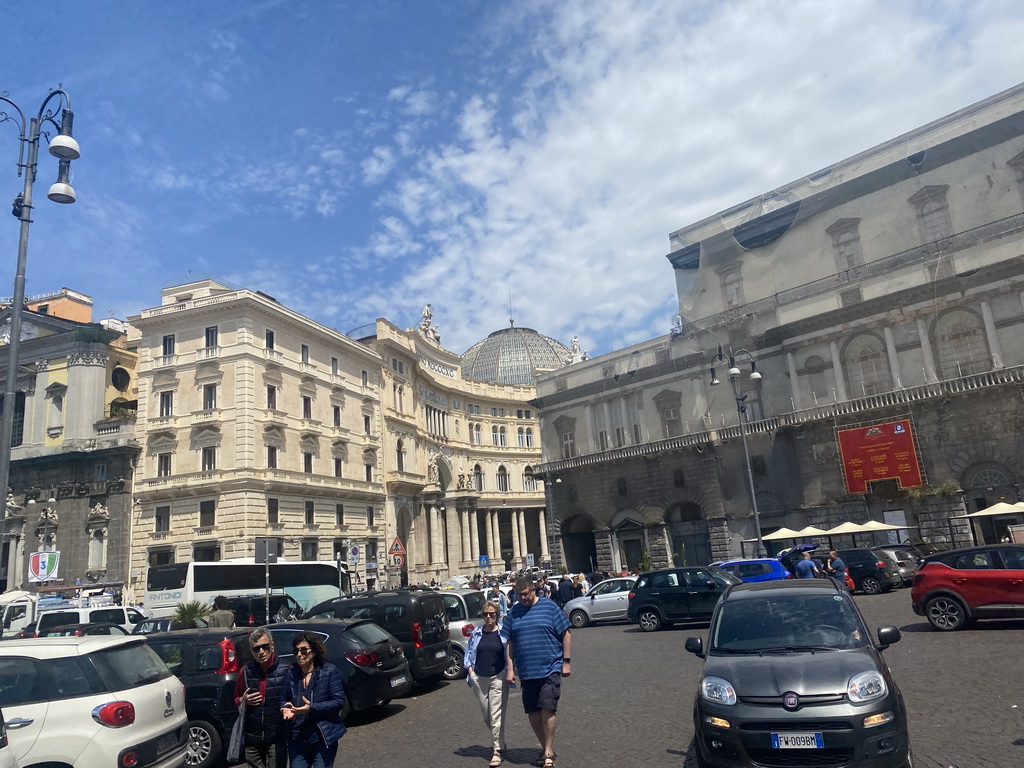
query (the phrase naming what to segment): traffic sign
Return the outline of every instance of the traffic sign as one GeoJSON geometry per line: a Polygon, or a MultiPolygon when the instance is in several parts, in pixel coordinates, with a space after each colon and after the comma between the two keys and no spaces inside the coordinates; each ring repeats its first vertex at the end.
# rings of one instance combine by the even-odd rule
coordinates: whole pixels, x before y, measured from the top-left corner
{"type": "Polygon", "coordinates": [[[400,554],[392,556],[392,563],[393,567],[397,568],[401,568],[404,563],[404,559],[403,555],[400,554]]]}
{"type": "Polygon", "coordinates": [[[489,568],[489,557],[485,554],[480,554],[478,560],[478,564],[479,568],[484,569],[489,568]]]}
{"type": "Polygon", "coordinates": [[[357,563],[359,562],[359,547],[353,546],[350,550],[350,562],[357,563]]]}
{"type": "Polygon", "coordinates": [[[392,555],[406,555],[407,553],[405,548],[400,538],[397,535],[388,551],[392,555]]]}

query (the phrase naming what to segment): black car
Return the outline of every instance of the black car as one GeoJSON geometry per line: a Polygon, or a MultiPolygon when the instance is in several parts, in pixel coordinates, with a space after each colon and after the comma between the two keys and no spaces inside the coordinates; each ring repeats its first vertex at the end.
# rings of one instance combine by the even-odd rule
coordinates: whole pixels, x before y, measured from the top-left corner
{"type": "Polygon", "coordinates": [[[888,591],[902,585],[903,581],[895,561],[887,553],[869,548],[839,549],[837,553],[846,565],[847,572],[853,581],[856,589],[866,594],[875,594],[888,591]]]}
{"type": "Polygon", "coordinates": [[[732,585],[742,583],[739,578],[719,568],[713,566],[673,568],[648,572],[640,574],[628,596],[627,620],[638,624],[643,631],[654,631],[678,622],[706,621],[710,618],[719,598],[726,589],[732,585]]]}
{"type": "Polygon", "coordinates": [[[373,621],[401,642],[415,684],[432,685],[440,681],[446,669],[453,663],[448,620],[442,599],[437,592],[396,590],[366,593],[355,597],[335,598],[312,607],[307,613],[306,619],[323,618],[364,618],[373,621]]]}
{"type": "Polygon", "coordinates": [[[256,627],[271,623],[303,617],[302,608],[294,598],[286,594],[270,594],[270,614],[268,618],[266,607],[266,593],[255,595],[231,596],[226,598],[228,610],[232,611],[235,615],[235,624],[239,627],[256,627]]]}
{"type": "Polygon", "coordinates": [[[96,622],[98,623],[84,623],[59,626],[38,633],[36,637],[80,636],[89,635],[124,635],[131,634],[118,624],[96,622]]]}
{"type": "Polygon", "coordinates": [[[372,621],[364,619],[324,619],[311,621],[297,621],[265,627],[273,637],[277,654],[282,663],[289,664],[294,663],[293,644],[295,636],[302,631],[316,632],[323,640],[328,661],[336,665],[342,675],[346,701],[341,713],[343,720],[352,711],[387,705],[393,699],[407,694],[412,688],[412,678],[402,645],[399,641],[372,621]]]}
{"type": "Polygon", "coordinates": [[[748,583],[730,588],[723,596],[712,619],[707,646],[700,637],[688,637],[685,648],[705,661],[693,709],[696,764],[702,768],[752,768],[756,766],[842,766],[846,768],[906,768],[912,764],[904,699],[879,651],[900,640],[900,630],[889,625],[878,628],[878,645],[873,644],[866,624],[853,599],[829,578],[748,583]]]}
{"type": "Polygon", "coordinates": [[[248,641],[249,629],[199,628],[146,635],[147,642],[185,686],[189,733],[185,764],[193,768],[207,768],[222,761],[237,714],[234,698],[235,684],[240,668],[253,658],[248,641]]]}
{"type": "MultiPolygon", "coordinates": [[[[135,625],[131,634],[140,634],[147,635],[162,632],[175,631],[192,627],[184,627],[177,621],[169,617],[162,618],[147,618],[135,625]]],[[[207,627],[208,625],[204,619],[195,618],[197,628],[207,627]]]]}

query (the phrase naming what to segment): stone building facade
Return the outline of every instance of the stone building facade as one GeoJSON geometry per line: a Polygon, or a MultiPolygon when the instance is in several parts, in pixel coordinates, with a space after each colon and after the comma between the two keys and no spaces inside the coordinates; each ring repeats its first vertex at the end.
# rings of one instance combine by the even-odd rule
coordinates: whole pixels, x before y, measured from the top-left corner
{"type": "MultiPolygon", "coordinates": [[[[132,508],[132,471],[139,452],[134,438],[137,355],[125,346],[124,326],[112,320],[102,324],[91,323],[91,298],[66,288],[29,299],[23,317],[19,375],[17,382],[8,498],[2,525],[2,551],[0,555],[0,591],[36,587],[27,577],[30,554],[48,550],[60,553],[58,584],[129,581],[129,533],[132,508]]],[[[0,372],[6,371],[11,309],[0,311],[0,372]]]]}
{"type": "Polygon", "coordinates": [[[901,536],[949,544],[998,539],[1016,518],[992,518],[970,526],[961,516],[1001,501],[1018,501],[1024,468],[1024,333],[1024,86],[1017,87],[670,234],[669,261],[675,272],[681,314],[666,336],[543,375],[537,385],[546,463],[538,471],[552,482],[555,544],[573,569],[593,560],[603,570],[709,560],[754,553],[749,541],[773,530],[876,520],[909,527],[901,536]],[[865,469],[842,452],[843,429],[908,429],[914,440],[901,462],[920,469],[920,482],[889,468],[868,469],[863,490],[855,480],[865,469]]]}

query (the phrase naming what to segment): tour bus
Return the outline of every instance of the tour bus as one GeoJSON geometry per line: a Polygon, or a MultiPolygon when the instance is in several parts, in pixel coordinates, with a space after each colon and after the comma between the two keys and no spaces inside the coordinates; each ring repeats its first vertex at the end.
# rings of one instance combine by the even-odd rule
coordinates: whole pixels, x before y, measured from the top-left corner
{"type": "MultiPolygon", "coordinates": [[[[192,562],[148,566],[144,604],[153,617],[171,616],[179,603],[194,601],[211,604],[216,596],[261,595],[266,587],[265,565],[250,558],[208,562],[192,562]]],[[[284,593],[291,596],[305,610],[324,600],[350,594],[350,584],[347,566],[344,562],[318,561],[279,561],[269,565],[271,591],[276,594],[284,593]]]]}

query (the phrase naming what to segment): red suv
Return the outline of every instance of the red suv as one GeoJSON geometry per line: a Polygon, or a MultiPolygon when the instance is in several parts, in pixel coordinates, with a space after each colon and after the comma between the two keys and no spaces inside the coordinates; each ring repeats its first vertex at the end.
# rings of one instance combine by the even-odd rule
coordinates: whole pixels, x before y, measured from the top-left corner
{"type": "Polygon", "coordinates": [[[913,609],[916,614],[925,616],[935,629],[950,631],[960,629],[970,620],[988,618],[1024,618],[1024,544],[998,544],[961,549],[929,555],[914,576],[911,596],[913,609]]]}

